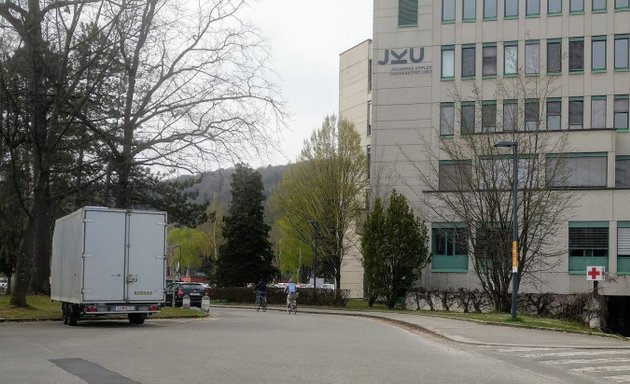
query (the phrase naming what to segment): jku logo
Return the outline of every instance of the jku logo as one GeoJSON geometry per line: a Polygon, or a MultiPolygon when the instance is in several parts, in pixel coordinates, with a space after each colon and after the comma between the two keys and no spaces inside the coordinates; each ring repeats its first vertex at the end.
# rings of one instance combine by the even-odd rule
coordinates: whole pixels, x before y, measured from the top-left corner
{"type": "Polygon", "coordinates": [[[378,61],[378,64],[383,65],[391,64],[393,65],[415,63],[421,63],[424,59],[424,48],[419,48],[419,53],[417,58],[416,55],[416,48],[409,48],[402,51],[403,52],[398,52],[393,49],[386,49],[384,52],[384,58],[378,61]],[[390,51],[392,57],[390,62],[390,51]]]}

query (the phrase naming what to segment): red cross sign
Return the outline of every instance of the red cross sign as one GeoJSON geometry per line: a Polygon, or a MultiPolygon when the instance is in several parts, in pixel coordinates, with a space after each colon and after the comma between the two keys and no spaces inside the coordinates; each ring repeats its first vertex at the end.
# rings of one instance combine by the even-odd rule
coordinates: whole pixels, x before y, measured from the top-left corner
{"type": "Polygon", "coordinates": [[[605,267],[603,266],[588,266],[586,268],[587,274],[586,274],[588,282],[589,281],[601,281],[605,280],[605,267]]]}

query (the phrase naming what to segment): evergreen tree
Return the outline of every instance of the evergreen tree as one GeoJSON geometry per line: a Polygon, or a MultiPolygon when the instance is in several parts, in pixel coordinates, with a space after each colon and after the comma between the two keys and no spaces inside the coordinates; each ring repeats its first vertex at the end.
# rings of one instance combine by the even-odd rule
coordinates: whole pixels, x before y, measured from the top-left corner
{"type": "Polygon", "coordinates": [[[362,241],[368,286],[371,290],[371,301],[375,300],[377,296],[385,299],[389,308],[393,308],[398,297],[404,296],[406,292],[420,277],[421,270],[429,260],[429,252],[427,244],[428,236],[427,228],[421,220],[415,216],[408,204],[406,198],[394,190],[390,197],[385,217],[383,217],[383,211],[380,207],[380,199],[376,200],[375,206],[365,223],[362,241]]]}
{"type": "Polygon", "coordinates": [[[220,248],[217,275],[218,283],[223,286],[241,286],[261,280],[269,281],[277,271],[272,264],[273,257],[272,248],[268,238],[270,226],[264,222],[264,189],[260,173],[243,164],[238,164],[231,183],[232,193],[232,199],[230,207],[224,221],[224,229],[223,233],[225,242],[220,248]]]}

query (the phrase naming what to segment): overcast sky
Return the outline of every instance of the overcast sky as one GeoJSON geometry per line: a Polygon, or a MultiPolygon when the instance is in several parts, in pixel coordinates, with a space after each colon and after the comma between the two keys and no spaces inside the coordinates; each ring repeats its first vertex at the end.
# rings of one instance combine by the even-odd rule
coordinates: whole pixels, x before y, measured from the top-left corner
{"type": "Polygon", "coordinates": [[[338,86],[339,54],[344,51],[372,37],[372,0],[318,0],[314,1],[294,0],[259,0],[252,3],[253,13],[247,17],[259,28],[271,45],[273,59],[272,66],[281,79],[279,85],[283,97],[294,116],[289,123],[291,131],[285,133],[282,146],[284,155],[275,155],[270,161],[266,159],[252,162],[251,166],[277,165],[295,161],[303,145],[303,141],[310,136],[314,129],[320,127],[325,116],[334,113],[338,115],[338,86]]]}

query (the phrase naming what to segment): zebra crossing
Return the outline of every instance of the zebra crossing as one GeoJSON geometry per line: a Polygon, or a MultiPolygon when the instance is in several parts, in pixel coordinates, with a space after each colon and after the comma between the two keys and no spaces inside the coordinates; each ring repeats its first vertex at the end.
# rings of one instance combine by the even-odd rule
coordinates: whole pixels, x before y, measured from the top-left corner
{"type": "Polygon", "coordinates": [[[500,348],[494,347],[493,352],[503,355],[509,355],[516,358],[525,359],[551,367],[556,367],[563,370],[568,373],[582,375],[595,379],[599,382],[620,383],[630,383],[630,349],[583,349],[561,348],[510,347],[500,348]]]}

